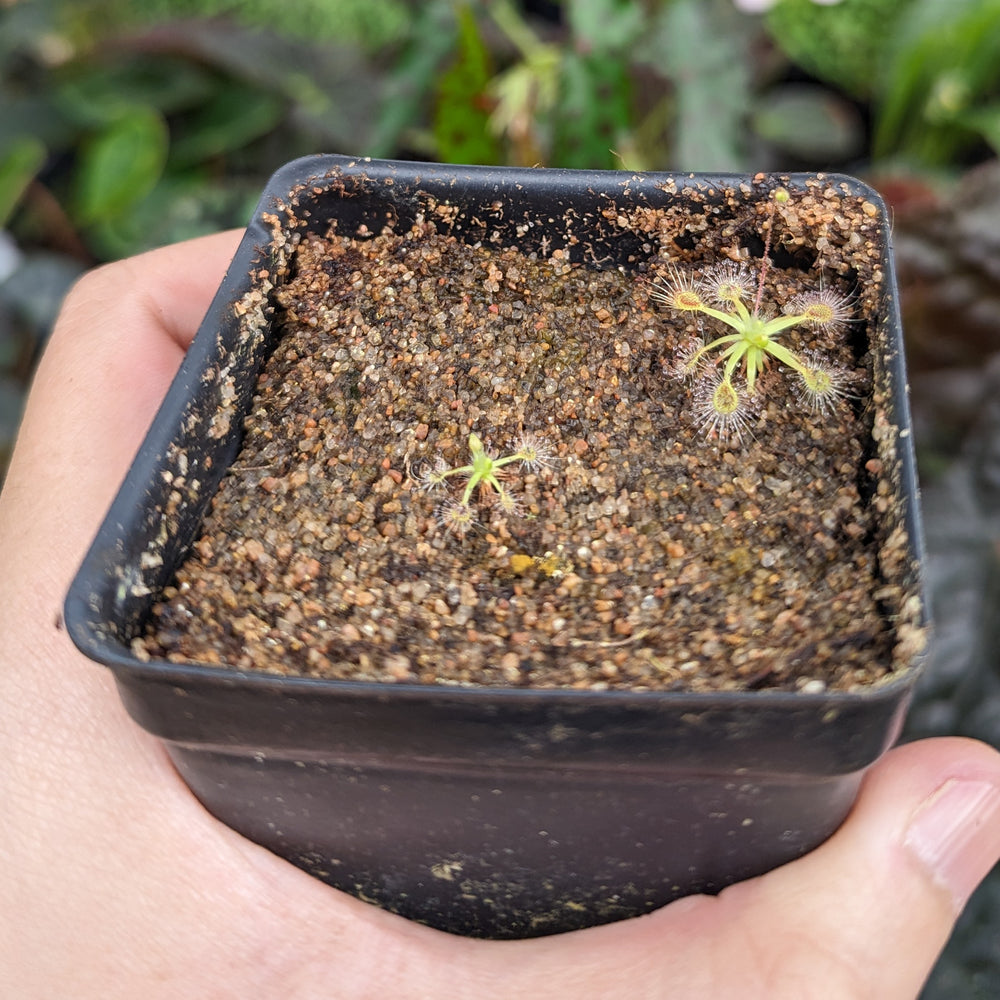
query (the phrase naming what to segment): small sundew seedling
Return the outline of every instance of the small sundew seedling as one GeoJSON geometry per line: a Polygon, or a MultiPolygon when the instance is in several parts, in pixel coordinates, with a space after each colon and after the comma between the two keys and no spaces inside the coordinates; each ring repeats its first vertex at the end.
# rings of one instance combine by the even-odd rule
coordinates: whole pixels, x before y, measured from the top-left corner
{"type": "Polygon", "coordinates": [[[419,487],[430,490],[441,488],[452,477],[465,478],[466,482],[460,498],[448,498],[437,507],[436,516],[442,526],[463,535],[476,520],[472,504],[476,490],[490,494],[496,503],[506,514],[516,516],[521,512],[516,498],[502,482],[505,467],[517,462],[528,470],[537,470],[552,464],[552,457],[542,442],[531,435],[524,435],[517,441],[515,452],[497,458],[488,452],[481,438],[476,433],[470,433],[468,440],[470,464],[452,468],[439,459],[432,468],[422,473],[419,479],[419,487]]]}
{"type": "Polygon", "coordinates": [[[697,379],[694,396],[696,418],[704,429],[722,439],[739,438],[749,430],[759,411],[758,379],[773,358],[797,375],[796,395],[814,412],[825,413],[847,392],[852,377],[847,370],[814,354],[798,354],[780,340],[781,333],[800,325],[837,331],[851,320],[850,298],[828,288],[799,296],[787,305],[782,315],[772,315],[762,303],[770,240],[770,224],[759,277],[743,264],[724,263],[707,269],[699,280],[681,269],[674,269],[666,283],[653,285],[652,297],[677,312],[694,313],[711,318],[731,330],[704,343],[692,342],[680,347],[672,369],[676,374],[697,379]]]}

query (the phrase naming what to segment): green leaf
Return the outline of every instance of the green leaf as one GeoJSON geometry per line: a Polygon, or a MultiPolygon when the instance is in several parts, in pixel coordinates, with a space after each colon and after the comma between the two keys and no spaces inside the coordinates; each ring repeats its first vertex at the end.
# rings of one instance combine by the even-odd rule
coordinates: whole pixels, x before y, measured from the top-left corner
{"type": "Polygon", "coordinates": [[[433,127],[438,157],[445,162],[462,163],[495,164],[501,162],[500,145],[489,130],[490,101],[486,92],[494,71],[490,54],[482,40],[477,24],[468,4],[463,4],[458,11],[458,35],[455,60],[439,79],[435,101],[433,127]]]}
{"type": "Polygon", "coordinates": [[[26,189],[46,161],[47,151],[44,145],[37,139],[27,136],[15,141],[0,160],[0,229],[5,226],[26,189]]]}
{"type": "Polygon", "coordinates": [[[12,87],[0,84],[0,150],[10,149],[14,143],[28,137],[34,138],[56,153],[73,145],[79,139],[80,129],[59,113],[45,92],[44,87],[38,87],[35,93],[25,94],[12,87]]]}
{"type": "Polygon", "coordinates": [[[81,225],[90,225],[121,214],[151,191],[162,174],[166,161],[169,139],[167,126],[161,115],[153,108],[137,108],[125,114],[85,144],[74,177],[74,214],[81,225]]]}
{"type": "MultiPolygon", "coordinates": [[[[222,17],[257,30],[263,29],[271,38],[276,34],[285,38],[325,42],[336,40],[355,48],[361,45],[368,51],[394,43],[405,34],[412,16],[412,4],[404,0],[298,0],[294,4],[284,0],[145,0],[141,5],[118,1],[134,23],[175,22],[182,18],[201,19],[222,17]]],[[[105,16],[109,0],[96,0],[96,14],[105,16]]]]}
{"type": "Polygon", "coordinates": [[[631,121],[630,83],[626,65],[621,60],[596,54],[584,55],[567,51],[561,64],[560,97],[557,113],[554,117],[554,165],[573,168],[607,168],[615,165],[614,154],[623,134],[628,132],[631,121]]]}
{"type": "Polygon", "coordinates": [[[152,107],[164,114],[172,114],[187,108],[198,106],[210,98],[214,89],[211,75],[190,60],[164,55],[128,57],[107,65],[84,60],[70,64],[59,74],[53,97],[56,107],[71,120],[87,128],[99,128],[113,123],[137,107],[152,107]]]}
{"type": "Polygon", "coordinates": [[[877,107],[874,147],[877,158],[898,154],[927,166],[939,166],[954,160],[979,137],[960,125],[962,115],[985,100],[993,99],[1000,81],[1000,0],[916,0],[900,23],[899,38],[887,58],[877,107]]]}
{"type": "Polygon", "coordinates": [[[745,168],[741,146],[745,132],[744,121],[749,109],[750,88],[745,17],[739,15],[729,0],[676,0],[665,7],[638,49],[641,60],[669,79],[674,87],[674,132],[672,168],[688,171],[739,171],[745,168]]]}
{"type": "Polygon", "coordinates": [[[189,166],[213,157],[242,148],[254,140],[268,133],[280,123],[285,113],[285,101],[274,95],[258,90],[236,81],[220,86],[207,104],[191,117],[180,122],[176,130],[177,134],[170,149],[170,166],[189,166]]]}
{"type": "MultiPolygon", "coordinates": [[[[291,156],[323,149],[346,150],[374,155],[369,138],[374,128],[377,111],[387,103],[382,96],[386,88],[385,72],[365,61],[357,48],[333,43],[311,45],[289,41],[271,33],[255,32],[228,21],[189,22],[183,26],[183,46],[191,59],[212,67],[212,90],[219,88],[222,77],[241,82],[253,92],[265,92],[284,99],[289,111],[285,124],[295,135],[286,155],[279,149],[275,155],[278,162],[291,156]]],[[[183,125],[183,115],[171,114],[171,124],[183,125]]]]}
{"type": "MultiPolygon", "coordinates": [[[[810,0],[781,0],[767,15],[766,23],[773,39],[791,61],[817,78],[859,97],[869,96],[875,88],[879,74],[896,39],[896,26],[909,20],[913,0],[844,0],[832,5],[819,4],[810,0]]],[[[962,0],[945,0],[953,7],[962,0]]]]}
{"type": "Polygon", "coordinates": [[[996,154],[1000,155],[1000,101],[992,101],[969,111],[958,117],[958,123],[981,136],[991,147],[996,154]]]}
{"type": "Polygon", "coordinates": [[[261,183],[260,178],[231,176],[214,179],[204,169],[167,175],[143,198],[130,206],[128,211],[103,220],[88,231],[88,242],[102,259],[123,258],[153,248],[225,229],[244,226],[251,215],[258,199],[261,183]]]}
{"type": "Polygon", "coordinates": [[[634,0],[569,0],[565,5],[567,17],[578,51],[592,53],[628,53],[630,48],[646,29],[646,16],[642,6],[634,0]]]}
{"type": "Polygon", "coordinates": [[[831,160],[844,161],[860,154],[864,145],[864,128],[859,114],[853,106],[825,87],[802,84],[787,84],[777,87],[758,101],[753,113],[753,127],[756,134],[781,150],[816,164],[831,160]]]}
{"type": "Polygon", "coordinates": [[[391,156],[403,133],[421,120],[424,101],[431,94],[440,69],[454,50],[457,28],[453,0],[429,0],[414,7],[414,18],[411,25],[411,40],[403,52],[398,56],[390,73],[366,152],[373,156],[391,156]]]}

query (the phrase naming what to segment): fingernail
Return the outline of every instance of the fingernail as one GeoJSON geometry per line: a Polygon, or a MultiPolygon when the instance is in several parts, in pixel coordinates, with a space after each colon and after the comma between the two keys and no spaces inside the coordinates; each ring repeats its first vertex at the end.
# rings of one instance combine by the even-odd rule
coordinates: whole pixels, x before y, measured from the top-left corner
{"type": "Polygon", "coordinates": [[[955,904],[956,911],[960,911],[976,887],[992,866],[1000,849],[1000,788],[985,780],[949,779],[921,804],[911,818],[904,842],[930,872],[935,881],[948,891],[955,904]]]}

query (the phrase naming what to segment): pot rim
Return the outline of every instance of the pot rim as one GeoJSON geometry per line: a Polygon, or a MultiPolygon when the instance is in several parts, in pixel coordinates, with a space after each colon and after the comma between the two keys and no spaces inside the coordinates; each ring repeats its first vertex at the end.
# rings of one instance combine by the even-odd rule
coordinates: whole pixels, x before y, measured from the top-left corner
{"type": "MultiPolygon", "coordinates": [[[[119,680],[183,684],[195,681],[225,688],[235,686],[272,694],[384,699],[388,696],[406,701],[491,699],[508,704],[530,704],[537,701],[582,706],[592,702],[690,705],[694,709],[767,699],[770,705],[808,706],[894,701],[909,691],[920,672],[926,653],[916,655],[909,666],[887,680],[856,691],[672,691],[652,689],[584,689],[382,683],[275,674],[208,664],[139,659],[97,622],[92,580],[108,565],[108,544],[100,536],[127,523],[131,499],[148,480],[156,456],[165,455],[177,429],[180,392],[186,393],[191,374],[205,369],[216,346],[216,335],[235,298],[234,291],[273,241],[275,213],[292,214],[296,197],[316,185],[347,174],[383,184],[445,185],[441,192],[460,200],[465,186],[492,181],[498,195],[503,191],[564,192],[568,184],[594,192],[637,185],[724,188],[748,184],[761,191],[779,185],[803,189],[807,182],[821,181],[872,202],[885,225],[883,263],[890,264],[892,251],[887,212],[881,196],[866,183],[842,173],[681,173],[502,167],[372,159],[334,154],[315,154],[290,161],[278,169],[268,181],[224,279],[118,493],[67,594],[63,616],[72,641],[86,656],[111,668],[119,680]]],[[[893,407],[900,434],[900,493],[906,500],[905,516],[915,565],[921,566],[925,559],[906,385],[893,378],[893,407]]],[[[884,266],[888,329],[901,329],[895,276],[892,266],[884,266]]],[[[922,602],[921,623],[926,630],[930,625],[922,579],[916,587],[922,602]]]]}

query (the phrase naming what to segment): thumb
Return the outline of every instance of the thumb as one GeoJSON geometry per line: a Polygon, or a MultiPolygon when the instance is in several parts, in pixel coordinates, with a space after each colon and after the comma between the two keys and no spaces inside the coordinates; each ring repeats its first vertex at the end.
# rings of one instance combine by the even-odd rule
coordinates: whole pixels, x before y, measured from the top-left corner
{"type": "Polygon", "coordinates": [[[984,745],[961,739],[939,739],[903,746],[891,752],[868,775],[854,810],[841,830],[822,848],[764,878],[730,888],[724,895],[724,904],[744,927],[756,927],[757,944],[770,959],[757,967],[765,977],[761,997],[874,997],[912,1000],[920,990],[969,896],[1000,856],[1000,755],[984,745]]]}
{"type": "Polygon", "coordinates": [[[975,741],[947,738],[914,743],[891,751],[869,771],[854,809],[840,830],[817,850],[764,876],[728,887],[719,896],[690,896],[644,917],[556,937],[478,946],[477,963],[466,978],[479,984],[476,996],[572,996],[577,998],[708,997],[747,1000],[914,1000],[947,939],[964,902],[1000,856],[1000,754],[975,741]],[[484,983],[503,983],[495,993],[483,988],[484,983]]]}

